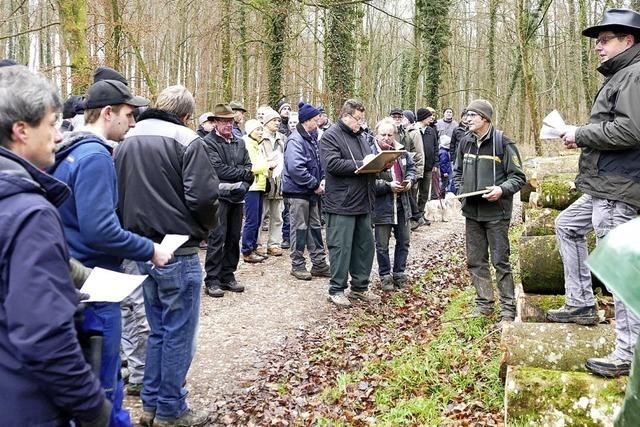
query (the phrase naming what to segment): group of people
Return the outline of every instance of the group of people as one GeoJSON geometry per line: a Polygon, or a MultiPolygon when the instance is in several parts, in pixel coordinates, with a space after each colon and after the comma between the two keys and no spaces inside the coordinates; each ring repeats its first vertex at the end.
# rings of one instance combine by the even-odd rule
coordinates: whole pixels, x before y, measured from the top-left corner
{"type": "MultiPolygon", "coordinates": [[[[5,425],[130,426],[129,414],[122,406],[121,347],[128,362],[130,391],[139,392],[142,402],[141,426],[196,426],[206,424],[209,413],[187,406],[185,379],[195,353],[201,291],[214,298],[245,289],[234,277],[240,258],[255,265],[290,248],[291,274],[301,280],[328,277],[328,300],[339,307],[380,300],[370,287],[374,253],[377,257],[381,290],[390,291],[405,287],[411,230],[426,224],[424,204],[448,189],[461,194],[484,192],[463,198],[468,266],[476,293],[476,316],[492,316],[496,304],[488,263],[495,267],[501,323],[515,320],[515,304],[508,235],[513,197],[526,182],[516,144],[493,125],[493,107],[481,98],[469,103],[456,123],[451,107],[443,110],[444,119],[436,121],[433,109],[394,110],[369,130],[362,101],[347,99],[333,124],[322,109],[300,101],[296,113],[284,99],[274,107],[260,106],[254,119],[245,120],[246,110],[240,102],[221,103],[199,117],[197,132],[188,127],[195,111],[195,99],[183,85],[165,87],[154,104],[131,93],[126,77],[109,67],[98,67],[87,93],[62,103],[56,87],[44,77],[10,61],[0,62],[0,377],[0,412],[5,425]],[[140,291],[121,303],[81,302],[88,297],[78,293],[89,267],[148,276],[140,291]],[[359,171],[372,156],[388,150],[405,150],[376,172],[359,171]],[[159,244],[166,234],[186,235],[189,240],[171,254],[159,244]],[[198,254],[203,241],[207,243],[204,278],[198,254]],[[396,243],[392,261],[389,249],[392,232],[396,243]],[[259,233],[266,225],[263,247],[259,233]],[[305,250],[312,261],[308,271],[305,250]]],[[[606,80],[595,101],[589,125],[564,129],[565,146],[582,150],[577,186],[585,194],[557,218],[557,236],[565,267],[567,304],[548,313],[549,321],[593,324],[598,321],[589,273],[584,264],[587,232],[593,229],[601,239],[614,227],[634,217],[640,207],[638,138],[640,127],[633,101],[640,72],[640,14],[627,9],[609,9],[600,25],[588,28],[582,34],[595,38],[606,80]]],[[[588,360],[587,367],[598,375],[615,376],[628,373],[640,320],[616,298],[616,349],[610,356],[588,360]]]]}

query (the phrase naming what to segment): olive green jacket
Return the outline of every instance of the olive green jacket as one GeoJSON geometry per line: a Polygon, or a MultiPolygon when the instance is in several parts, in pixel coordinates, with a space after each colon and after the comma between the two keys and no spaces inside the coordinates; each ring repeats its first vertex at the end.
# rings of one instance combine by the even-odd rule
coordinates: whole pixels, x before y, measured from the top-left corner
{"type": "Polygon", "coordinates": [[[501,187],[503,193],[500,199],[494,202],[489,201],[480,195],[462,198],[462,212],[464,217],[479,221],[492,221],[510,219],[512,213],[513,197],[524,185],[526,181],[522,167],[519,153],[515,143],[503,135],[503,149],[494,146],[494,130],[492,125],[486,136],[480,140],[471,132],[465,136],[458,147],[453,176],[454,181],[458,189],[458,194],[469,193],[484,189],[489,186],[497,185],[501,187]]]}
{"type": "Polygon", "coordinates": [[[582,150],[579,165],[579,174],[576,180],[576,186],[583,192],[599,198],[622,201],[640,208],[640,107],[640,43],[601,64],[598,70],[606,78],[595,99],[588,124],[578,128],[576,132],[576,143],[582,150]]]}

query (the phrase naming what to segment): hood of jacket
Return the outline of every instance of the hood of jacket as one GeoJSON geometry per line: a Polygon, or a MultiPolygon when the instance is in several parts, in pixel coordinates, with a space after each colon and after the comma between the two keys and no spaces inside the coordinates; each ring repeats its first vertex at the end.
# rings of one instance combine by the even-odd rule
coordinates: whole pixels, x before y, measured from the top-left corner
{"type": "Polygon", "coordinates": [[[62,161],[64,161],[71,151],[81,145],[90,142],[98,142],[106,147],[111,154],[113,148],[101,137],[91,132],[84,130],[67,132],[64,136],[63,142],[56,147],[55,164],[47,170],[49,173],[53,173],[62,161]]]}
{"type": "Polygon", "coordinates": [[[16,194],[28,192],[35,192],[40,193],[51,203],[58,208],[70,195],[70,189],[62,182],[42,171],[26,160],[7,149],[0,147],[0,182],[0,199],[10,197],[16,194]]]}

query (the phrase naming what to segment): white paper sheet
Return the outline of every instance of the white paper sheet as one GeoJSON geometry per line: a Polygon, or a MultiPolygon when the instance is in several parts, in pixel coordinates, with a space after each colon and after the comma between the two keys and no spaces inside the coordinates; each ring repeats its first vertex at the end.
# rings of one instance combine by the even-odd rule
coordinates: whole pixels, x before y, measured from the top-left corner
{"type": "Polygon", "coordinates": [[[566,124],[559,112],[557,110],[553,110],[543,119],[542,126],[540,133],[540,139],[556,139],[562,137],[559,135],[563,134],[566,127],[566,124]]]}
{"type": "Polygon", "coordinates": [[[132,293],[138,287],[139,287],[148,276],[146,275],[132,275],[120,273],[97,267],[95,267],[80,291],[87,294],[91,297],[86,302],[120,302],[132,293]]]}
{"type": "Polygon", "coordinates": [[[161,247],[167,251],[172,253],[189,240],[189,236],[186,235],[169,234],[165,235],[165,236],[160,244],[161,247]]]}

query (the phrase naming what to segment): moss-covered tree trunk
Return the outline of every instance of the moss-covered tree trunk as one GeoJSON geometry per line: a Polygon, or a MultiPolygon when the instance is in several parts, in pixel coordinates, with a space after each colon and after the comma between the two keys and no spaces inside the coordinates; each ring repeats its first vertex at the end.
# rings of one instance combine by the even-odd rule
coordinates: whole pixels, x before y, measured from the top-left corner
{"type": "Polygon", "coordinates": [[[583,194],[575,187],[575,174],[558,174],[546,176],[539,184],[536,190],[539,196],[537,203],[540,208],[550,208],[560,210],[564,210],[580,197],[583,194]]]}
{"type": "Polygon", "coordinates": [[[528,159],[523,162],[523,169],[528,182],[531,183],[534,188],[537,188],[539,183],[548,175],[563,174],[571,174],[577,175],[578,171],[578,167],[579,155],[571,155],[567,156],[545,157],[536,157],[528,159]]]}
{"type": "Polygon", "coordinates": [[[501,343],[502,354],[501,365],[505,370],[507,366],[523,366],[564,371],[586,371],[585,363],[588,358],[595,357],[602,357],[613,351],[615,344],[615,329],[613,325],[607,324],[592,326],[582,326],[574,324],[544,323],[531,323],[514,322],[504,325],[502,332],[501,343]]]}
{"type": "Polygon", "coordinates": [[[448,45],[451,36],[448,17],[450,4],[450,0],[433,0],[428,2],[416,2],[416,13],[415,23],[420,27],[420,31],[422,35],[422,45],[426,56],[425,71],[425,85],[424,96],[426,104],[435,108],[440,108],[439,97],[439,92],[442,80],[443,68],[444,51],[448,45]]]}
{"type": "Polygon", "coordinates": [[[92,73],[92,67],[90,63],[86,34],[87,24],[87,5],[85,0],[58,0],[58,7],[60,19],[60,24],[65,45],[71,60],[72,93],[85,93],[91,83],[92,73]]]}
{"type": "Polygon", "coordinates": [[[325,27],[325,55],[327,86],[330,96],[330,109],[333,114],[337,114],[340,110],[344,101],[353,96],[354,86],[354,73],[356,49],[356,39],[355,35],[358,15],[356,6],[352,4],[337,4],[328,6],[325,27]]]}
{"type": "MultiPolygon", "coordinates": [[[[247,16],[247,7],[244,3],[239,6],[239,29],[240,43],[238,48],[241,62],[241,93],[240,98],[244,104],[248,102],[249,86],[249,66],[247,28],[246,22],[247,16]]],[[[244,108],[247,108],[246,104],[244,108]]]]}
{"type": "Polygon", "coordinates": [[[278,0],[270,3],[268,11],[264,16],[263,22],[267,29],[266,56],[267,64],[268,86],[268,98],[269,104],[275,108],[278,101],[283,97],[282,86],[283,78],[286,71],[284,68],[284,62],[287,45],[288,35],[288,17],[291,0],[278,0]]]}
{"type": "MultiPolygon", "coordinates": [[[[591,46],[588,38],[583,36],[580,33],[581,59],[581,64],[580,68],[583,86],[585,107],[589,108],[591,106],[595,92],[593,80],[593,75],[594,73],[590,65],[590,52],[591,46]]],[[[587,22],[588,10],[591,2],[584,0],[578,0],[579,12],[579,20],[580,28],[584,28],[588,27],[588,20],[587,22]]]]}
{"type": "Polygon", "coordinates": [[[233,61],[231,53],[231,17],[232,15],[231,0],[222,0],[222,14],[221,31],[222,35],[221,40],[222,91],[223,102],[230,102],[232,99],[232,85],[233,61]]]}
{"type": "Polygon", "coordinates": [[[523,236],[538,236],[555,235],[555,224],[554,222],[560,212],[559,210],[548,208],[532,208],[527,210],[525,219],[523,236]]]}
{"type": "Polygon", "coordinates": [[[599,427],[612,425],[623,400],[627,377],[610,380],[581,372],[564,372],[525,367],[509,367],[506,378],[505,391],[505,425],[599,427]]]}

